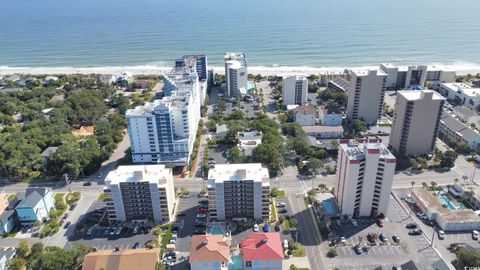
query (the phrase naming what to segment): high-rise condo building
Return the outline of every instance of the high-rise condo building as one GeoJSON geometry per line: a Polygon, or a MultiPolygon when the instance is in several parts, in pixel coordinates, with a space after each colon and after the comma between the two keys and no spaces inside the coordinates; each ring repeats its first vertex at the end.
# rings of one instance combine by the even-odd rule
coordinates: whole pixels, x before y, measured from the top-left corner
{"type": "Polygon", "coordinates": [[[174,212],[175,198],[172,171],[163,165],[134,165],[132,166],[120,166],[115,170],[110,172],[106,177],[104,190],[107,207],[108,218],[112,222],[118,221],[122,222],[129,221],[151,221],[157,224],[172,221],[174,212]]]}
{"type": "Polygon", "coordinates": [[[337,167],[335,192],[336,198],[341,214],[355,217],[372,215],[375,216],[382,213],[386,216],[396,163],[396,159],[378,138],[370,139],[367,138],[355,140],[341,139],[338,155],[338,163],[337,167]]]}
{"type": "Polygon", "coordinates": [[[283,84],[282,93],[283,103],[285,106],[290,105],[303,105],[307,103],[307,96],[308,82],[306,76],[289,76],[283,79],[283,84]]]}
{"type": "Polygon", "coordinates": [[[396,154],[408,156],[409,155],[417,155],[428,154],[434,150],[443,104],[446,99],[436,92],[431,90],[407,90],[405,91],[398,91],[396,101],[393,118],[393,122],[389,140],[389,145],[396,154]]]}
{"type": "Polygon", "coordinates": [[[247,164],[226,164],[216,165],[215,168],[209,170],[208,180],[209,182],[208,187],[209,209],[210,218],[222,221],[228,219],[242,219],[253,218],[256,220],[268,220],[270,211],[269,202],[270,197],[269,192],[270,186],[268,169],[263,167],[260,163],[251,163],[247,164]]]}
{"type": "Polygon", "coordinates": [[[354,71],[350,71],[349,81],[350,85],[347,94],[348,99],[347,108],[347,114],[350,119],[359,119],[363,120],[368,124],[376,124],[382,113],[384,101],[385,87],[387,76],[383,71],[374,70],[364,71],[354,71]]]}
{"type": "Polygon", "coordinates": [[[126,116],[128,123],[128,129],[131,145],[132,158],[134,163],[155,163],[170,164],[176,166],[186,166],[189,162],[200,118],[200,107],[205,97],[206,81],[200,81],[198,70],[205,74],[200,76],[207,76],[202,63],[206,63],[206,58],[197,58],[197,56],[186,56],[181,59],[177,60],[175,66],[170,73],[164,75],[164,97],[127,111],[126,116]]]}
{"type": "Polygon", "coordinates": [[[227,95],[233,97],[238,96],[241,92],[246,92],[248,88],[248,75],[246,58],[245,53],[227,52],[224,56],[225,70],[225,74],[227,90],[227,95]]]}

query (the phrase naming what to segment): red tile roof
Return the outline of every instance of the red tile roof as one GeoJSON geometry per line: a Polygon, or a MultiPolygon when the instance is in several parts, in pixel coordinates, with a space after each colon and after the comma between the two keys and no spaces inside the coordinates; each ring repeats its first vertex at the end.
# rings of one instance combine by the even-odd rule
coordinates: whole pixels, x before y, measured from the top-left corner
{"type": "Polygon", "coordinates": [[[189,261],[190,263],[207,262],[223,262],[227,263],[230,259],[230,248],[228,243],[224,239],[222,235],[193,235],[191,243],[191,247],[189,261]]]}
{"type": "Polygon", "coordinates": [[[270,232],[268,233],[250,233],[247,239],[241,243],[240,247],[241,247],[244,261],[269,260],[283,260],[284,256],[282,246],[280,235],[278,232],[270,232]]]}

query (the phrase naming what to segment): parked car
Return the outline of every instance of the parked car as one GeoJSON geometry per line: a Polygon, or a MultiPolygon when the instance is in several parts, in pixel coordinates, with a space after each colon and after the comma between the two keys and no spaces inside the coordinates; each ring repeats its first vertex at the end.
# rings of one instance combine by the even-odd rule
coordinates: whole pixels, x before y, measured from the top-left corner
{"type": "Polygon", "coordinates": [[[254,224],[253,229],[254,232],[258,232],[259,230],[259,225],[258,224],[254,224]]]}
{"type": "Polygon", "coordinates": [[[414,230],[410,230],[408,234],[411,235],[421,235],[422,233],[423,232],[419,229],[412,229],[414,230]]]}
{"type": "Polygon", "coordinates": [[[63,219],[69,218],[68,217],[68,213],[65,213],[64,217],[63,215],[63,219]]]}
{"type": "Polygon", "coordinates": [[[140,247],[140,243],[138,242],[137,242],[133,245],[133,249],[138,249],[140,247]]]}
{"type": "Polygon", "coordinates": [[[198,235],[205,234],[205,230],[199,229],[195,229],[194,232],[194,234],[198,235]]]}
{"type": "Polygon", "coordinates": [[[287,209],[284,208],[278,211],[278,212],[283,214],[288,212],[287,209]]]}
{"type": "Polygon", "coordinates": [[[71,223],[69,220],[64,226],[65,229],[69,227],[71,224],[71,223]]]}
{"type": "Polygon", "coordinates": [[[278,232],[281,230],[280,225],[276,224],[278,225],[275,225],[274,229],[277,233],[278,232]]]}
{"type": "Polygon", "coordinates": [[[110,231],[110,235],[114,235],[116,233],[116,229],[114,226],[110,231]]]}
{"type": "Polygon", "coordinates": [[[208,200],[200,200],[199,202],[200,204],[204,204],[208,205],[208,200]]]}
{"type": "Polygon", "coordinates": [[[77,203],[73,203],[70,207],[69,210],[71,211],[75,209],[77,205],[77,203]]]}
{"type": "Polygon", "coordinates": [[[88,181],[84,183],[83,186],[92,186],[92,182],[88,181]]]}
{"type": "Polygon", "coordinates": [[[286,203],[282,202],[281,203],[277,203],[277,207],[286,207],[286,203]]]}
{"type": "Polygon", "coordinates": [[[405,227],[408,229],[416,229],[417,228],[417,224],[413,223],[408,223],[405,227]]]}
{"type": "Polygon", "coordinates": [[[472,236],[473,240],[478,240],[479,236],[479,232],[477,230],[473,230],[472,232],[472,236]]]}
{"type": "Polygon", "coordinates": [[[382,233],[379,235],[379,239],[383,242],[387,242],[388,241],[388,237],[382,233]]]}
{"type": "Polygon", "coordinates": [[[355,252],[357,255],[361,255],[363,253],[361,248],[357,245],[355,246],[353,247],[355,248],[353,248],[355,252]]]}
{"type": "Polygon", "coordinates": [[[198,213],[196,216],[197,219],[206,218],[206,215],[201,213],[198,213]]]}
{"type": "Polygon", "coordinates": [[[136,234],[137,234],[139,230],[139,226],[135,226],[133,230],[133,233],[136,234]]]}
{"type": "Polygon", "coordinates": [[[358,223],[355,221],[357,220],[351,219],[352,226],[354,227],[358,227],[358,223]]]}
{"type": "Polygon", "coordinates": [[[122,227],[118,227],[116,230],[115,234],[118,235],[122,232],[122,227]]]}
{"type": "Polygon", "coordinates": [[[445,232],[442,230],[438,230],[438,238],[441,240],[445,239],[445,232]]]}
{"type": "Polygon", "coordinates": [[[269,224],[265,224],[262,229],[264,233],[265,232],[266,233],[270,231],[270,227],[269,224]]]}
{"type": "Polygon", "coordinates": [[[346,243],[346,241],[345,237],[341,236],[343,237],[340,237],[340,243],[346,243]]]}
{"type": "Polygon", "coordinates": [[[288,249],[289,245],[287,240],[285,238],[283,241],[283,247],[284,249],[288,249]]]}
{"type": "Polygon", "coordinates": [[[399,243],[400,242],[400,238],[396,235],[393,235],[392,238],[394,242],[399,243]]]}

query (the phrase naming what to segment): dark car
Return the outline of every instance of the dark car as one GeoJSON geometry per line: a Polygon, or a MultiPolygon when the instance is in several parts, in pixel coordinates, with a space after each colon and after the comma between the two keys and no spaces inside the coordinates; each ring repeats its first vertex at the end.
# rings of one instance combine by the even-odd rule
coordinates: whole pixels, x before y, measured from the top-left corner
{"type": "Polygon", "coordinates": [[[208,204],[208,200],[200,200],[199,203],[202,204],[208,204]]]}
{"type": "Polygon", "coordinates": [[[356,246],[353,248],[356,254],[359,255],[363,253],[361,248],[357,245],[358,246],[356,246]]]}
{"type": "Polygon", "coordinates": [[[71,223],[69,220],[64,226],[65,229],[69,227],[71,224],[71,223]]]}
{"type": "Polygon", "coordinates": [[[194,232],[194,234],[199,235],[205,234],[205,230],[199,229],[195,229],[194,232]]]}
{"type": "Polygon", "coordinates": [[[399,243],[400,242],[400,238],[398,236],[394,235],[393,234],[392,238],[394,242],[399,243]]]}
{"type": "Polygon", "coordinates": [[[78,204],[74,203],[70,206],[69,210],[70,208],[70,211],[74,210],[76,207],[77,205],[78,204]]]}
{"type": "Polygon", "coordinates": [[[338,240],[334,238],[334,239],[331,240],[330,245],[331,246],[336,246],[334,245],[338,244],[338,240]]]}
{"type": "Polygon", "coordinates": [[[281,230],[280,225],[276,224],[278,225],[275,225],[274,229],[277,233],[278,232],[281,230]]]}
{"type": "Polygon", "coordinates": [[[92,182],[88,181],[84,183],[83,186],[92,186],[92,182]]]}
{"type": "Polygon", "coordinates": [[[412,235],[421,235],[422,233],[423,232],[419,229],[415,229],[408,232],[410,233],[407,234],[412,235]]]}
{"type": "Polygon", "coordinates": [[[63,215],[63,219],[69,218],[68,217],[68,213],[65,213],[64,217],[63,215]]]}
{"type": "Polygon", "coordinates": [[[140,243],[138,242],[137,242],[133,245],[133,249],[138,249],[140,247],[140,243]]]}
{"type": "Polygon", "coordinates": [[[405,227],[408,229],[416,229],[417,228],[417,224],[413,223],[408,223],[405,227]]]}
{"type": "Polygon", "coordinates": [[[180,212],[182,213],[178,213],[177,216],[178,217],[182,217],[186,215],[184,212],[180,212]]]}
{"type": "Polygon", "coordinates": [[[283,208],[277,212],[282,213],[286,213],[289,211],[287,209],[283,208]]]}

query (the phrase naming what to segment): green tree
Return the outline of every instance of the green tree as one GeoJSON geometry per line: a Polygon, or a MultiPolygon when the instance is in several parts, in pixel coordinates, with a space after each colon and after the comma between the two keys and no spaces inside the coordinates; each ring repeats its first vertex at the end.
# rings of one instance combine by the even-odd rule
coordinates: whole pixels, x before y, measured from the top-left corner
{"type": "Polygon", "coordinates": [[[18,256],[22,258],[25,258],[29,253],[30,252],[30,248],[29,244],[27,240],[24,240],[20,241],[18,246],[16,250],[17,257],[18,256]]]}
{"type": "Polygon", "coordinates": [[[354,133],[358,133],[367,131],[368,129],[366,124],[365,121],[360,120],[358,119],[354,119],[352,123],[352,128],[354,132],[354,133]]]}
{"type": "Polygon", "coordinates": [[[8,262],[8,265],[7,269],[12,270],[24,270],[26,267],[26,262],[24,258],[20,257],[16,257],[12,259],[8,262]]]}
{"type": "Polygon", "coordinates": [[[241,150],[237,147],[235,146],[230,149],[230,159],[231,163],[243,163],[245,159],[245,157],[241,150]]]}

